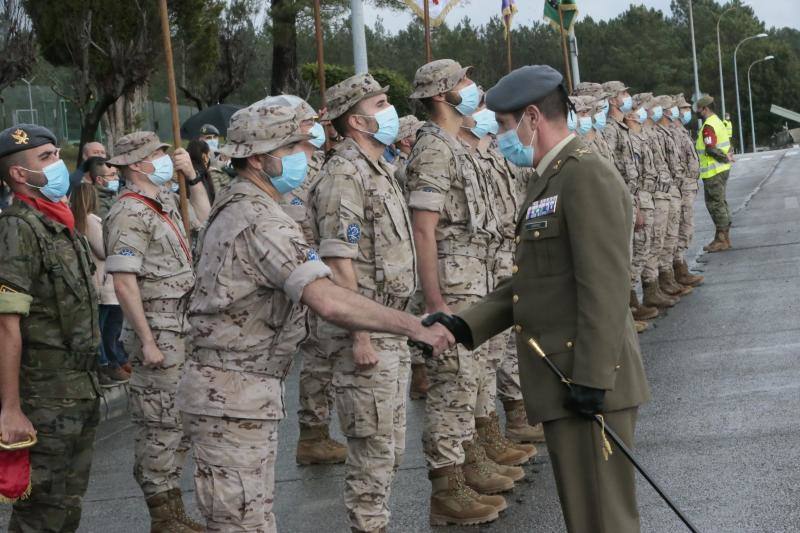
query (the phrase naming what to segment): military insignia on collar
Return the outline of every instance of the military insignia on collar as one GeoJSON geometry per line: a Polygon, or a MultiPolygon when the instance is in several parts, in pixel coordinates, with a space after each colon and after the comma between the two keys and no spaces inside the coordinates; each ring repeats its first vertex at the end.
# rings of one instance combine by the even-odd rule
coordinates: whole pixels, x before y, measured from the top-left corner
{"type": "Polygon", "coordinates": [[[550,215],[556,212],[558,195],[542,199],[534,202],[527,209],[525,220],[528,220],[550,215]]]}
{"type": "Polygon", "coordinates": [[[562,162],[560,159],[554,163],[553,168],[554,170],[558,170],[562,162]]]}
{"type": "Polygon", "coordinates": [[[21,129],[16,129],[11,135],[12,139],[14,140],[16,145],[27,145],[29,142],[29,136],[25,131],[21,129]]]}
{"type": "Polygon", "coordinates": [[[591,149],[585,146],[580,148],[575,151],[575,154],[580,156],[592,153],[591,149]]]}
{"type": "Polygon", "coordinates": [[[348,243],[352,244],[356,244],[360,240],[361,234],[361,230],[358,224],[353,223],[348,226],[346,233],[348,243]]]}
{"type": "Polygon", "coordinates": [[[317,251],[316,250],[312,248],[313,249],[309,249],[306,255],[308,261],[318,261],[320,258],[317,251]]]}

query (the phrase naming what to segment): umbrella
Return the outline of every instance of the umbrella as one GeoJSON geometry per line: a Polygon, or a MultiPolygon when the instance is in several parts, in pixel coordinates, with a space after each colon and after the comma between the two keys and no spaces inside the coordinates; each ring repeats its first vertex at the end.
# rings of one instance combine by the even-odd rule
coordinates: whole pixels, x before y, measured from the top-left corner
{"type": "Polygon", "coordinates": [[[206,124],[214,125],[220,132],[222,136],[226,135],[228,124],[231,116],[238,110],[242,108],[242,106],[226,104],[217,104],[204,109],[188,118],[181,127],[181,136],[186,138],[193,139],[199,136],[201,127],[206,124]]]}

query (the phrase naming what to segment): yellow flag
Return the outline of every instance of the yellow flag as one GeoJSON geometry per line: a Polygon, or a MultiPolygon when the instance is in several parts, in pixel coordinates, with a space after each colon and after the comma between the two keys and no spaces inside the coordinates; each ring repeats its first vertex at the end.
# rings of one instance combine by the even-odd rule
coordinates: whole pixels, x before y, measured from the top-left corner
{"type": "MultiPolygon", "coordinates": [[[[443,23],[446,16],[449,11],[458,4],[460,0],[428,0],[429,6],[430,27],[435,27],[443,23]]],[[[424,18],[424,0],[403,0],[420,18],[424,18]]]]}

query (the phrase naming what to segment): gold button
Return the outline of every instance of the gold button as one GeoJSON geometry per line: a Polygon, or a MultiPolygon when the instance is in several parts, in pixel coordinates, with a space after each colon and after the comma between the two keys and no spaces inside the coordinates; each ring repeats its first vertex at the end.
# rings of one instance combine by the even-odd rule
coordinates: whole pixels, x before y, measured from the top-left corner
{"type": "Polygon", "coordinates": [[[539,238],[540,234],[540,233],[538,230],[534,232],[534,236],[535,238],[539,238]]]}
{"type": "Polygon", "coordinates": [[[513,294],[512,301],[516,304],[519,300],[519,296],[515,294],[514,296],[513,294]]]}
{"type": "Polygon", "coordinates": [[[515,238],[515,242],[517,245],[520,241],[520,237],[518,234],[515,238]]]}
{"type": "Polygon", "coordinates": [[[573,348],[573,342],[571,341],[567,341],[566,343],[566,347],[569,349],[573,348]]]}
{"type": "Polygon", "coordinates": [[[518,271],[519,270],[517,265],[513,265],[512,268],[512,273],[516,274],[518,271]]]}
{"type": "Polygon", "coordinates": [[[522,326],[520,325],[516,325],[514,329],[515,329],[516,333],[521,333],[522,331],[522,326]]]}

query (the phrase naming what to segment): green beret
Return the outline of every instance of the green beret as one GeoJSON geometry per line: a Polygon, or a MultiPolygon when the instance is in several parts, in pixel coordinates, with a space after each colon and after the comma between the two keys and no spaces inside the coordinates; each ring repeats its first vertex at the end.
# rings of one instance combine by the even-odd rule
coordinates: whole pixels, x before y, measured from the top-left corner
{"type": "Polygon", "coordinates": [[[501,78],[496,85],[486,92],[486,107],[495,112],[507,113],[517,111],[535,102],[539,101],[561,85],[563,81],[563,77],[558,71],[547,65],[527,65],[519,68],[501,78]]]}

